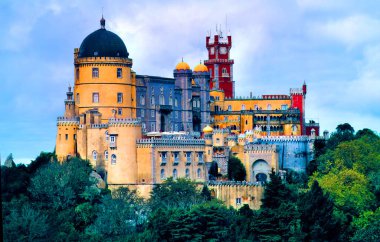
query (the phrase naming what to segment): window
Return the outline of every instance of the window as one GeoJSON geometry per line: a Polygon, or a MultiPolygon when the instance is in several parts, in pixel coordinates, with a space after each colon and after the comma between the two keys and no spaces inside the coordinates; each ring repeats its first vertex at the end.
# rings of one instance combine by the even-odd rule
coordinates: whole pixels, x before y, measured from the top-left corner
{"type": "Polygon", "coordinates": [[[152,132],[155,131],[155,123],[151,123],[151,130],[152,132]]]}
{"type": "Polygon", "coordinates": [[[79,68],[76,68],[76,72],[75,77],[77,81],[79,78],[79,68]]]}
{"type": "Polygon", "coordinates": [[[241,205],[241,198],[236,198],[236,205],[241,205]]]}
{"type": "Polygon", "coordinates": [[[281,109],[283,110],[287,110],[288,109],[288,105],[281,105],[281,109]]]}
{"type": "Polygon", "coordinates": [[[175,168],[173,171],[173,179],[177,179],[178,176],[177,171],[175,168]]]}
{"type": "Polygon", "coordinates": [[[160,155],[161,159],[161,163],[165,163],[166,165],[167,159],[167,152],[161,152],[160,155]]]}
{"type": "Polygon", "coordinates": [[[173,105],[173,100],[171,95],[169,98],[169,105],[173,105]]]}
{"type": "Polygon", "coordinates": [[[73,137],[74,140],[76,140],[76,134],[74,134],[73,137]]]}
{"type": "Polygon", "coordinates": [[[245,104],[243,104],[241,110],[244,110],[242,111],[246,110],[246,108],[245,104]]]}
{"type": "Polygon", "coordinates": [[[141,111],[141,117],[144,117],[145,115],[145,110],[143,108],[141,111]]]}
{"type": "Polygon", "coordinates": [[[271,110],[272,108],[271,109],[271,104],[268,104],[267,106],[267,110],[271,110]]]}
{"type": "Polygon", "coordinates": [[[177,107],[178,107],[178,101],[176,97],[174,101],[174,106],[177,107]]]}
{"type": "Polygon", "coordinates": [[[187,168],[185,172],[186,178],[189,178],[190,176],[190,172],[188,168],[187,168]]]}
{"type": "Polygon", "coordinates": [[[199,163],[201,163],[203,162],[203,152],[200,152],[198,153],[199,163]]]}
{"type": "Polygon", "coordinates": [[[109,137],[108,129],[105,133],[105,140],[108,141],[109,137]]]}
{"type": "Polygon", "coordinates": [[[68,134],[65,134],[65,140],[68,140],[68,134]]]}
{"type": "Polygon", "coordinates": [[[155,115],[155,111],[153,110],[151,110],[151,117],[154,117],[155,115]]]}
{"type": "Polygon", "coordinates": [[[178,131],[178,124],[175,124],[174,127],[175,131],[178,131]]]}
{"type": "Polygon", "coordinates": [[[146,125],[143,121],[142,125],[142,129],[145,133],[146,129],[146,125]]]}
{"type": "Polygon", "coordinates": [[[93,93],[92,98],[92,102],[95,103],[99,103],[99,93],[93,93]]]}
{"type": "Polygon", "coordinates": [[[178,118],[178,111],[175,111],[175,118],[178,118]]]}
{"type": "Polygon", "coordinates": [[[116,164],[116,156],[117,155],[113,154],[111,156],[111,164],[114,165],[116,164]]]}
{"type": "Polygon", "coordinates": [[[145,99],[144,95],[141,95],[140,98],[140,103],[141,105],[145,105],[145,99]]]}
{"type": "Polygon", "coordinates": [[[104,153],[104,156],[105,160],[108,160],[108,153],[107,149],[104,153]]]}
{"type": "Polygon", "coordinates": [[[174,163],[177,164],[178,164],[179,160],[179,152],[174,152],[174,163]]]}
{"type": "Polygon", "coordinates": [[[151,100],[151,104],[152,106],[156,104],[155,103],[154,95],[152,95],[151,100]]]}
{"type": "Polygon", "coordinates": [[[122,115],[122,108],[118,108],[118,115],[122,115]]]}
{"type": "Polygon", "coordinates": [[[59,140],[61,140],[61,134],[59,134],[59,140]]]}
{"type": "Polygon", "coordinates": [[[92,153],[93,160],[96,161],[97,159],[97,152],[94,150],[92,153]]]}
{"type": "Polygon", "coordinates": [[[115,135],[111,135],[110,138],[110,147],[112,148],[116,148],[116,136],[115,135]]]}
{"type": "Polygon", "coordinates": [[[191,163],[191,152],[186,152],[186,163],[191,163]]]}
{"type": "Polygon", "coordinates": [[[121,93],[117,93],[117,101],[118,103],[122,103],[123,101],[123,94],[121,93]]]}
{"type": "Polygon", "coordinates": [[[92,78],[98,78],[99,76],[99,68],[92,68],[92,78]]]}
{"type": "Polygon", "coordinates": [[[163,169],[161,169],[160,176],[161,180],[165,179],[165,170],[163,169]]]}
{"type": "Polygon", "coordinates": [[[76,95],[76,101],[79,105],[80,101],[80,95],[78,92],[76,95]]]}
{"type": "Polygon", "coordinates": [[[160,95],[159,102],[160,105],[164,105],[165,104],[165,100],[163,95],[160,95]]]}
{"type": "Polygon", "coordinates": [[[197,170],[197,178],[201,178],[201,170],[199,167],[197,170]]]}
{"type": "Polygon", "coordinates": [[[216,96],[216,100],[220,100],[220,97],[218,96],[216,96]]]}
{"type": "Polygon", "coordinates": [[[122,68],[117,68],[117,78],[122,78],[122,68]]]}

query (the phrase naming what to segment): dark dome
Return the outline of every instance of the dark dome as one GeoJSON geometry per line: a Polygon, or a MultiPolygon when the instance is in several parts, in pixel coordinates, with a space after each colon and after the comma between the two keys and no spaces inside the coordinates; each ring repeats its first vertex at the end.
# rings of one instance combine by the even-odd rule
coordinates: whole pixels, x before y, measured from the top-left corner
{"type": "Polygon", "coordinates": [[[129,54],[126,47],[124,43],[120,37],[114,33],[105,29],[106,28],[102,28],[97,30],[86,37],[83,41],[80,47],[78,56],[79,58],[84,57],[121,57],[128,58],[129,54]]]}

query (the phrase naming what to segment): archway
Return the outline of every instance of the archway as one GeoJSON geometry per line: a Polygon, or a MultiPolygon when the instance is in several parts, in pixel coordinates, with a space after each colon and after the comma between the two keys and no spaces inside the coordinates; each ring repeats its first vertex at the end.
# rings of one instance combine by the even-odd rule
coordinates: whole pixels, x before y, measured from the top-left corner
{"type": "Polygon", "coordinates": [[[269,175],[271,171],[271,168],[267,161],[266,161],[262,159],[258,159],[252,164],[251,181],[258,182],[265,182],[269,180],[269,175]]]}

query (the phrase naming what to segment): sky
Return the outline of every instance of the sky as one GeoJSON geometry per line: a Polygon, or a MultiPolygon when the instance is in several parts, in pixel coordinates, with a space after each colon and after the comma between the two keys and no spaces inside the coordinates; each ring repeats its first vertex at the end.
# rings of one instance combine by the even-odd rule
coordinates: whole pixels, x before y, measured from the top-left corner
{"type": "Polygon", "coordinates": [[[133,69],[139,74],[173,77],[173,69],[182,58],[192,67],[206,59],[205,37],[210,30],[214,34],[217,25],[225,32],[230,31],[233,43],[230,55],[235,61],[233,74],[236,84],[236,96],[243,96],[269,94],[289,94],[289,89],[301,87],[304,81],[308,86],[306,101],[306,118],[319,122],[322,130],[334,131],[338,124],[349,122],[356,130],[368,128],[380,133],[380,2],[376,0],[359,1],[349,0],[286,0],[282,1],[268,0],[253,0],[163,1],[126,1],[120,0],[104,1],[83,0],[79,1],[59,0],[1,0],[0,31],[0,154],[3,161],[12,152],[15,161],[27,163],[41,152],[54,150],[56,131],[56,118],[64,114],[64,100],[68,85],[73,85],[73,50],[78,47],[86,36],[99,28],[99,21],[103,11],[107,29],[119,35],[125,43],[133,61],[133,69]]]}

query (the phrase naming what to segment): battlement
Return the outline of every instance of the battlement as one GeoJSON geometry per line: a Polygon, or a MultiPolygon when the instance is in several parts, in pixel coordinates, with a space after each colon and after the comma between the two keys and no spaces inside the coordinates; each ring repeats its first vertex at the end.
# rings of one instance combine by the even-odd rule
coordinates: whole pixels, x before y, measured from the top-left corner
{"type": "Polygon", "coordinates": [[[303,91],[302,88],[291,88],[290,90],[290,94],[293,95],[303,95],[303,91]]]}
{"type": "Polygon", "coordinates": [[[97,128],[101,129],[104,128],[108,128],[109,125],[107,124],[92,124],[91,123],[90,128],[94,129],[97,128]]]}
{"type": "Polygon", "coordinates": [[[244,146],[244,150],[247,152],[262,152],[260,153],[267,152],[277,152],[277,145],[271,144],[257,144],[249,143],[244,146]]]}
{"type": "Polygon", "coordinates": [[[139,119],[126,118],[122,119],[114,118],[110,118],[108,121],[108,125],[111,126],[126,126],[124,125],[133,126],[137,126],[141,125],[141,123],[139,119]]]}
{"type": "Polygon", "coordinates": [[[139,139],[136,141],[138,146],[141,145],[147,145],[155,147],[175,146],[204,146],[205,144],[205,140],[203,139],[192,139],[181,137],[177,137],[179,138],[170,138],[172,139],[166,138],[161,138],[139,139]]]}
{"type": "Polygon", "coordinates": [[[302,135],[304,136],[266,136],[261,138],[261,141],[266,142],[308,142],[313,139],[311,139],[309,136],[302,135]]]}
{"type": "Polygon", "coordinates": [[[79,125],[79,117],[67,118],[69,117],[58,117],[57,120],[57,126],[66,126],[79,125]]]}
{"type": "Polygon", "coordinates": [[[215,129],[214,128],[213,133],[230,133],[230,129],[215,129]]]}
{"type": "Polygon", "coordinates": [[[254,182],[240,181],[208,181],[207,185],[212,187],[213,186],[262,186],[262,184],[258,182],[254,182]]]}

